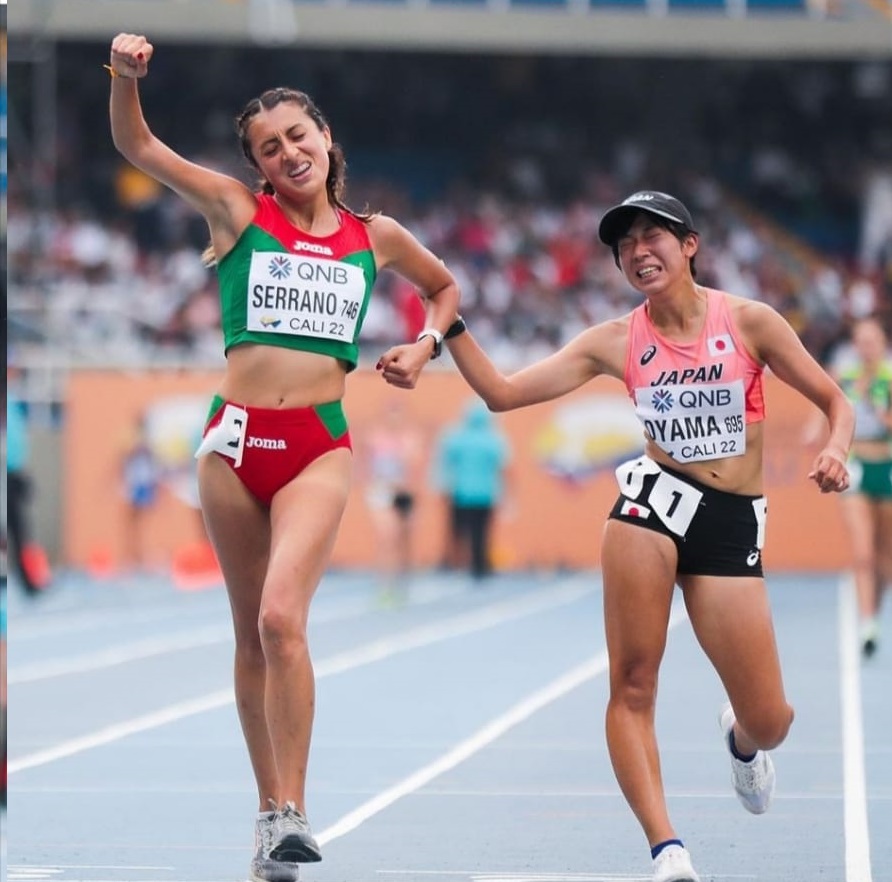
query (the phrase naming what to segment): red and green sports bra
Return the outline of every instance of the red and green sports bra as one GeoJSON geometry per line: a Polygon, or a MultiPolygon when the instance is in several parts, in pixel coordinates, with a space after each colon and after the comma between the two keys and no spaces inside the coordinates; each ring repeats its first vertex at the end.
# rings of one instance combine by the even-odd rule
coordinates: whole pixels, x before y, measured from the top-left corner
{"type": "Polygon", "coordinates": [[[329,355],[345,362],[349,371],[355,369],[358,359],[358,339],[378,270],[365,223],[349,212],[340,211],[340,228],[328,237],[311,237],[290,223],[272,196],[258,193],[258,211],[231,251],[218,262],[218,275],[225,350],[246,343],[277,346],[329,355]]]}

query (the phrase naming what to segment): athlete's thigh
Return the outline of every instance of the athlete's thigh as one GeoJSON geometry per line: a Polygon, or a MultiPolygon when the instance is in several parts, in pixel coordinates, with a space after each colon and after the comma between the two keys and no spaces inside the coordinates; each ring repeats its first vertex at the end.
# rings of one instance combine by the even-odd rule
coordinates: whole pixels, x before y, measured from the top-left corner
{"type": "Polygon", "coordinates": [[[290,608],[304,617],[312,596],[328,563],[349,493],[352,474],[352,456],[349,450],[341,448],[323,454],[274,495],[271,507],[271,531],[270,559],[264,591],[263,603],[290,608]]]}
{"type": "Polygon", "coordinates": [[[685,575],[680,578],[686,606],[695,635],[718,674],[739,718],[758,713],[760,709],[775,709],[785,703],[780,663],[769,601],[764,579],[756,577],[700,576],[685,575]]]}
{"type": "Polygon", "coordinates": [[[612,668],[646,662],[658,664],[664,651],[677,565],[677,553],[673,539],[656,531],[609,518],[603,532],[601,562],[604,590],[604,609],[606,636],[612,668]]]}
{"type": "Polygon", "coordinates": [[[267,510],[250,493],[229,465],[215,454],[208,454],[198,459],[198,483],[204,521],[224,576],[237,629],[244,628],[256,633],[261,596],[268,563],[270,537],[269,516],[267,510]]]}

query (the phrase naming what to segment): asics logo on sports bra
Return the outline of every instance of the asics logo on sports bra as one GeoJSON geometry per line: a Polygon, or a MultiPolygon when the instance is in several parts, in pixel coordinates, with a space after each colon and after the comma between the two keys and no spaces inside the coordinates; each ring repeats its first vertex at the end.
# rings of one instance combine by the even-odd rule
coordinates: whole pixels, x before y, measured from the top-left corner
{"type": "Polygon", "coordinates": [[[287,450],[287,444],[284,439],[279,439],[261,438],[254,436],[248,436],[245,443],[245,448],[260,448],[272,450],[287,450]]]}
{"type": "Polygon", "coordinates": [[[296,252],[302,251],[329,256],[333,255],[332,249],[326,246],[315,243],[305,242],[297,239],[292,245],[292,249],[296,252]]]}
{"type": "Polygon", "coordinates": [[[654,345],[650,345],[641,356],[640,361],[640,365],[643,366],[647,365],[653,358],[656,354],[658,348],[654,345]]]}

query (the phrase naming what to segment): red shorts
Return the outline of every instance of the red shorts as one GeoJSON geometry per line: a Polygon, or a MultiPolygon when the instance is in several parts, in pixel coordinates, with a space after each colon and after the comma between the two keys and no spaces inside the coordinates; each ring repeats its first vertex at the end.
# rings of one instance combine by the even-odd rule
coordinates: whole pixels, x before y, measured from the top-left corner
{"type": "Polygon", "coordinates": [[[269,506],[275,493],[299,474],[312,462],[326,452],[340,448],[352,449],[351,440],[341,402],[337,401],[303,408],[285,409],[270,409],[238,405],[215,396],[196,457],[212,452],[226,460],[250,492],[262,503],[269,506]]]}

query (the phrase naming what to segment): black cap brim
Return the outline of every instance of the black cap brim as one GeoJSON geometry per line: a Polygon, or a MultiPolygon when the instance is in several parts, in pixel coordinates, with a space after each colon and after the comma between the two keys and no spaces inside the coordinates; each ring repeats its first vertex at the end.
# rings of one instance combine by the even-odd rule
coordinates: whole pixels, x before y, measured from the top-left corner
{"type": "Polygon", "coordinates": [[[603,217],[599,225],[599,238],[605,244],[611,246],[627,231],[633,220],[635,214],[642,212],[658,216],[676,223],[682,224],[691,229],[686,219],[670,212],[659,210],[651,206],[622,204],[613,207],[603,217]]]}

